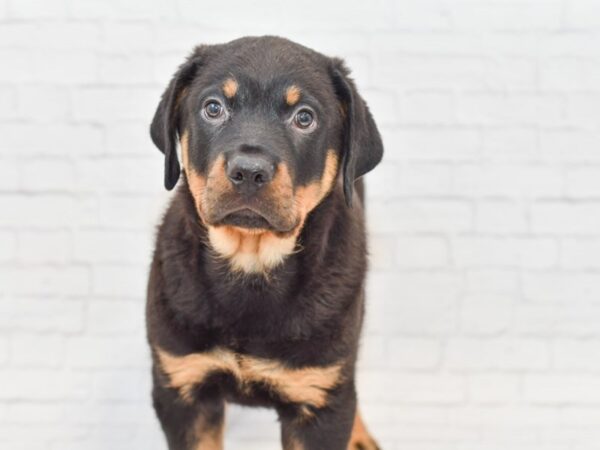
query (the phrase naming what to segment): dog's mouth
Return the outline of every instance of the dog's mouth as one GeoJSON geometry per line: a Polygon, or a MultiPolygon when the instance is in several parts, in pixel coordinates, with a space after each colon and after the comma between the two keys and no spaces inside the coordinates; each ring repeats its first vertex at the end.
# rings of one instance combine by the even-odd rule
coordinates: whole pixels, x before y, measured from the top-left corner
{"type": "Polygon", "coordinates": [[[274,229],[270,222],[263,216],[257,212],[247,208],[245,208],[229,213],[220,220],[220,224],[235,226],[241,228],[270,230],[274,229]]]}
{"type": "Polygon", "coordinates": [[[283,217],[270,211],[264,211],[260,208],[247,204],[239,207],[218,212],[214,211],[209,217],[208,224],[215,226],[232,226],[238,228],[249,230],[260,231],[270,231],[280,235],[284,235],[290,233],[299,225],[299,218],[283,217]]]}

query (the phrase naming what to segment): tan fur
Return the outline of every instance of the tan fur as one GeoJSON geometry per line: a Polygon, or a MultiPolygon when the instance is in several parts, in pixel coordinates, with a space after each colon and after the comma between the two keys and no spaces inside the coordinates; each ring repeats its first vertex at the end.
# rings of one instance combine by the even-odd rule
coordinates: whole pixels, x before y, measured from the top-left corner
{"type": "Polygon", "coordinates": [[[240,389],[245,390],[249,388],[248,384],[255,382],[267,384],[282,397],[291,402],[310,405],[316,408],[320,408],[326,405],[328,392],[342,381],[341,373],[342,363],[324,367],[289,368],[277,361],[236,354],[228,350],[217,348],[205,353],[195,353],[182,356],[176,356],[156,347],[156,352],[159,358],[160,366],[169,379],[168,386],[179,390],[181,397],[186,401],[190,401],[193,387],[202,383],[209,374],[216,372],[225,372],[230,374],[238,381],[240,389]]]}
{"type": "Polygon", "coordinates": [[[278,215],[285,217],[289,223],[294,223],[296,218],[294,208],[293,210],[294,191],[292,177],[289,171],[288,165],[284,163],[280,163],[277,168],[275,175],[267,187],[265,194],[266,197],[272,200],[273,206],[278,209],[278,215]]]}
{"type": "Polygon", "coordinates": [[[200,216],[201,218],[203,216],[202,211],[202,198],[204,194],[206,186],[206,179],[195,171],[195,170],[189,163],[189,134],[187,130],[185,130],[180,139],[183,168],[186,175],[187,182],[191,193],[193,197],[200,216]]]}
{"type": "Polygon", "coordinates": [[[295,227],[287,236],[279,236],[269,230],[255,229],[247,229],[231,226],[212,226],[207,218],[207,212],[214,208],[222,195],[234,195],[231,185],[226,175],[224,158],[220,155],[213,164],[206,178],[197,173],[189,161],[189,135],[186,129],[181,138],[182,158],[188,184],[196,205],[199,216],[208,229],[209,240],[214,250],[223,257],[228,259],[233,270],[249,273],[267,273],[269,269],[281,264],[286,257],[294,252],[297,238],[301,231],[306,217],[322,200],[332,188],[338,169],[338,159],[335,150],[328,150],[324,171],[321,179],[299,188],[294,192],[291,176],[286,164],[279,164],[276,174],[265,192],[265,199],[269,199],[275,208],[279,209],[278,214],[295,227]]]}
{"type": "Polygon", "coordinates": [[[298,439],[294,438],[289,438],[284,444],[284,450],[304,450],[304,446],[302,444],[298,439]]]}
{"type": "Polygon", "coordinates": [[[227,78],[224,82],[222,87],[224,95],[228,98],[233,98],[236,94],[239,86],[237,82],[237,81],[232,78],[227,78]]]}
{"type": "Polygon", "coordinates": [[[189,165],[189,133],[187,129],[186,128],[180,138],[181,152],[182,161],[184,169],[185,171],[189,165]]]}
{"type": "Polygon", "coordinates": [[[285,96],[286,103],[290,106],[292,106],[296,104],[299,100],[301,95],[301,91],[300,90],[297,86],[293,85],[289,87],[288,87],[286,91],[285,96]]]}
{"type": "Polygon", "coordinates": [[[362,420],[361,415],[359,410],[357,410],[352,430],[351,438],[350,439],[347,450],[379,450],[377,445],[367,430],[362,420]]]}
{"type": "Polygon", "coordinates": [[[210,195],[213,193],[220,194],[222,193],[233,192],[230,180],[228,178],[226,172],[226,162],[223,155],[219,155],[214,162],[208,174],[207,181],[207,186],[210,192],[207,192],[203,200],[210,206],[211,201],[215,202],[215,197],[210,195]]]}
{"type": "Polygon", "coordinates": [[[269,231],[261,236],[260,245],[257,259],[260,264],[260,270],[265,270],[274,267],[283,262],[284,258],[289,255],[292,254],[296,246],[296,234],[288,237],[279,237],[269,231]]]}
{"type": "MultiPolygon", "coordinates": [[[[297,238],[301,231],[307,216],[323,199],[332,189],[338,171],[338,160],[335,151],[330,150],[327,155],[324,171],[321,179],[306,186],[298,188],[293,198],[293,206],[289,212],[298,224],[290,234],[284,237],[278,236],[269,231],[253,231],[249,233],[234,227],[209,227],[209,237],[212,245],[218,253],[229,259],[233,269],[249,273],[266,273],[269,269],[278,265],[295,250],[297,238]]],[[[280,165],[280,169],[274,178],[269,188],[271,195],[275,202],[289,194],[291,187],[291,179],[285,165],[280,165]]]]}
{"type": "Polygon", "coordinates": [[[298,189],[296,195],[296,203],[303,220],[306,215],[316,207],[331,190],[337,174],[338,166],[338,161],[335,151],[329,149],[327,156],[323,174],[320,180],[298,189]]]}
{"type": "Polygon", "coordinates": [[[223,450],[224,446],[223,442],[224,434],[223,422],[216,426],[206,423],[206,420],[204,416],[200,415],[196,420],[191,431],[192,435],[190,439],[194,446],[194,450],[223,450]]]}
{"type": "Polygon", "coordinates": [[[324,367],[311,367],[299,369],[291,369],[284,367],[280,362],[244,356],[240,363],[243,378],[253,381],[258,381],[269,384],[281,395],[290,401],[296,403],[305,403],[320,408],[326,405],[327,391],[336,386],[340,381],[341,364],[324,367]]]}
{"type": "Polygon", "coordinates": [[[178,389],[183,399],[187,401],[191,401],[191,392],[194,386],[200,382],[211,372],[234,372],[237,368],[237,363],[233,353],[218,349],[205,353],[194,353],[184,356],[174,356],[159,348],[156,348],[157,355],[162,369],[169,376],[169,387],[178,389]]]}
{"type": "Polygon", "coordinates": [[[262,272],[282,262],[285,257],[293,252],[296,244],[296,236],[282,238],[269,231],[263,230],[249,233],[236,227],[228,226],[213,227],[209,226],[209,239],[214,249],[221,255],[229,260],[233,269],[249,273],[262,272]]]}

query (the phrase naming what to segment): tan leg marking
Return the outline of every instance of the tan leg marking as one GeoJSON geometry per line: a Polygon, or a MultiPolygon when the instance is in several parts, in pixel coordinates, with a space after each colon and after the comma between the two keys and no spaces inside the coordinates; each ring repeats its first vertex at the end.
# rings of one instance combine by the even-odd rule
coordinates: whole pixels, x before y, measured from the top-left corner
{"type": "Polygon", "coordinates": [[[179,390],[181,397],[186,401],[192,401],[191,393],[194,386],[201,384],[209,374],[217,372],[225,372],[230,374],[238,381],[240,389],[245,390],[249,388],[249,384],[257,382],[267,384],[280,396],[291,402],[296,403],[306,404],[316,408],[320,408],[326,405],[328,392],[342,381],[342,363],[321,367],[289,368],[279,362],[245,355],[236,354],[228,350],[217,348],[205,353],[194,353],[183,356],[175,356],[157,347],[155,348],[162,370],[168,377],[169,381],[168,386],[179,390]]]}
{"type": "Polygon", "coordinates": [[[200,415],[196,420],[192,429],[190,439],[192,443],[194,450],[223,450],[224,446],[223,442],[224,434],[224,423],[222,422],[216,426],[208,423],[207,422],[204,416],[200,415]]]}
{"type": "Polygon", "coordinates": [[[224,95],[228,98],[233,98],[236,94],[239,86],[236,80],[232,78],[229,78],[224,81],[222,88],[224,95]]]}
{"type": "Polygon", "coordinates": [[[299,100],[301,95],[301,91],[299,87],[293,85],[289,87],[288,87],[286,91],[285,96],[286,103],[290,106],[292,106],[296,104],[299,100]]]}
{"type": "Polygon", "coordinates": [[[379,450],[378,446],[367,430],[362,420],[361,415],[359,410],[357,410],[350,440],[348,447],[348,450],[379,450]]]}

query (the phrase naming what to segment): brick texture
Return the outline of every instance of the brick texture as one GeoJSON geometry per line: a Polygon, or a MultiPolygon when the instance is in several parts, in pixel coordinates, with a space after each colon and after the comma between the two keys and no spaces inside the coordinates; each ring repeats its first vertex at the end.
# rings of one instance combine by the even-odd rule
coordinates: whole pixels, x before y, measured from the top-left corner
{"type": "MultiPolygon", "coordinates": [[[[279,34],[347,60],[381,130],[387,148],[383,164],[367,180],[371,265],[366,323],[358,375],[359,397],[367,422],[386,450],[432,450],[501,449],[580,450],[598,448],[600,405],[600,59],[595,43],[600,39],[600,3],[596,0],[377,0],[373,1],[307,0],[292,6],[278,0],[205,3],[192,0],[0,0],[0,448],[28,450],[166,449],[151,407],[149,359],[144,337],[144,292],[154,232],[169,195],[162,188],[162,157],[149,140],[148,125],[163,88],[182,59],[195,44],[221,42],[244,35],[279,34]]],[[[280,449],[274,412],[231,407],[228,414],[227,449],[280,449]]]]}

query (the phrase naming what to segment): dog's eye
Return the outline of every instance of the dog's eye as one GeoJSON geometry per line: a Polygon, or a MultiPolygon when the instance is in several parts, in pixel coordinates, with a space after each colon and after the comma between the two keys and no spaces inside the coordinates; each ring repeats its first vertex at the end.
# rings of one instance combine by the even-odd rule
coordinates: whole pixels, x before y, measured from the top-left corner
{"type": "Polygon", "coordinates": [[[215,119],[220,117],[223,113],[223,106],[218,102],[214,100],[212,100],[205,104],[204,109],[205,113],[208,118],[215,119]]]}
{"type": "Polygon", "coordinates": [[[305,129],[310,127],[314,122],[314,118],[312,112],[306,109],[302,109],[296,113],[294,121],[296,125],[300,128],[305,129]]]}

